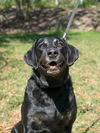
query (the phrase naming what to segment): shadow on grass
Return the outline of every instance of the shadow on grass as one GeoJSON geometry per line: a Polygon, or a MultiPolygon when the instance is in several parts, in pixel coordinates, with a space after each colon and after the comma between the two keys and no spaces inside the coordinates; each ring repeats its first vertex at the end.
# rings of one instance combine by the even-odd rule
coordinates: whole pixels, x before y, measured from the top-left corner
{"type": "MultiPolygon", "coordinates": [[[[53,36],[62,37],[62,36],[64,32],[63,31],[55,30],[53,31],[49,31],[51,32],[43,34],[31,33],[22,33],[8,34],[0,34],[0,47],[7,47],[11,44],[8,43],[15,41],[19,41],[23,43],[32,43],[36,40],[43,37],[53,36]]],[[[74,33],[70,33],[67,38],[69,40],[71,36],[76,36],[77,34],[77,36],[81,33],[76,32],[74,33]]]]}
{"type": "Polygon", "coordinates": [[[61,36],[62,34],[62,32],[60,31],[52,31],[54,32],[49,32],[47,35],[46,33],[44,34],[30,33],[23,33],[9,34],[0,34],[0,47],[5,47],[9,46],[9,43],[13,41],[17,41],[17,40],[24,43],[31,42],[29,43],[33,42],[38,39],[43,37],[52,36],[61,36]]]}

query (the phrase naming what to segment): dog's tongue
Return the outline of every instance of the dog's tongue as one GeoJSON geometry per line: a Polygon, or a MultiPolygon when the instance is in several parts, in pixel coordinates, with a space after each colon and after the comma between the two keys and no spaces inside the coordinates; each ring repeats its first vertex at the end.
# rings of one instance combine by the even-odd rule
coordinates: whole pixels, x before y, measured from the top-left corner
{"type": "Polygon", "coordinates": [[[52,70],[56,70],[58,68],[55,66],[50,66],[51,71],[52,70]]]}

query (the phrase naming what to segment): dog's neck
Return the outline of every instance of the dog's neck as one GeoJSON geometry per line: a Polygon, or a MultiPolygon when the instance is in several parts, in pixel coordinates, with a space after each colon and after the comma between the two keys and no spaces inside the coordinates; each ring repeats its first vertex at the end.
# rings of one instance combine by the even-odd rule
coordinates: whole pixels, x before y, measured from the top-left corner
{"type": "Polygon", "coordinates": [[[68,80],[70,77],[69,76],[69,72],[68,67],[67,69],[63,71],[63,72],[58,75],[54,77],[46,75],[45,75],[42,73],[35,70],[34,73],[35,79],[38,81],[36,82],[42,86],[43,89],[44,87],[44,89],[49,87],[52,88],[59,87],[59,88],[68,82],[68,80]]]}

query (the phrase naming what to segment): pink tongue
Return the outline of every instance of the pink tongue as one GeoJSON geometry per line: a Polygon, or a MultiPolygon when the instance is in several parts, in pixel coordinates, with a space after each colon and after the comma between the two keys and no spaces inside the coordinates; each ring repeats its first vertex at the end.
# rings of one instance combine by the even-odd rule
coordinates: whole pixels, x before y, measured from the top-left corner
{"type": "Polygon", "coordinates": [[[50,66],[50,69],[56,69],[56,66],[50,66]]]}

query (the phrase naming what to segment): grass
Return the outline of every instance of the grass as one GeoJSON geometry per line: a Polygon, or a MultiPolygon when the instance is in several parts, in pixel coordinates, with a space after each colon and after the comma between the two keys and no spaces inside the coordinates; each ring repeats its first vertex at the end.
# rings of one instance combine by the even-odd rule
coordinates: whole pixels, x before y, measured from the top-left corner
{"type": "MultiPolygon", "coordinates": [[[[79,49],[80,53],[80,57],[78,61],[70,68],[70,72],[73,80],[74,82],[74,86],[77,100],[78,108],[78,114],[77,119],[74,125],[73,132],[76,133],[99,133],[100,131],[100,120],[98,120],[98,119],[100,115],[100,89],[99,91],[100,83],[100,60],[99,62],[100,56],[100,50],[99,46],[100,38],[100,33],[98,32],[71,32],[68,38],[68,42],[72,44],[79,49]]],[[[9,133],[11,128],[16,122],[20,120],[20,110],[21,104],[23,100],[24,93],[28,78],[30,77],[31,71],[31,67],[30,67],[25,64],[23,60],[23,56],[26,52],[32,45],[34,43],[35,39],[37,39],[44,36],[48,36],[48,34],[43,34],[25,33],[20,33],[16,34],[0,34],[0,82],[0,132],[9,133]]],[[[62,33],[58,31],[53,31],[49,33],[50,36],[57,36],[62,35],[62,33]]]]}
{"type": "Polygon", "coordinates": [[[8,8],[14,5],[16,5],[16,4],[15,0],[4,0],[6,1],[2,0],[0,2],[0,7],[3,7],[8,8]]]}
{"type": "MultiPolygon", "coordinates": [[[[45,7],[56,7],[55,2],[54,0],[49,1],[49,2],[45,0],[46,1],[43,0],[41,1],[36,2],[38,1],[31,1],[31,5],[33,8],[36,7],[44,8],[45,7]]],[[[78,5],[81,7],[83,7],[96,6],[100,6],[100,2],[98,1],[94,1],[96,0],[92,1],[94,0],[84,0],[83,4],[78,5]]],[[[0,3],[0,7],[10,8],[12,6],[16,6],[16,0],[7,0],[5,1],[1,0],[0,3]]],[[[72,3],[67,2],[59,1],[59,5],[58,3],[57,7],[63,7],[61,8],[70,7],[76,6],[75,5],[74,1],[76,1],[74,0],[73,1],[72,3]]]]}

